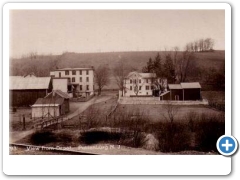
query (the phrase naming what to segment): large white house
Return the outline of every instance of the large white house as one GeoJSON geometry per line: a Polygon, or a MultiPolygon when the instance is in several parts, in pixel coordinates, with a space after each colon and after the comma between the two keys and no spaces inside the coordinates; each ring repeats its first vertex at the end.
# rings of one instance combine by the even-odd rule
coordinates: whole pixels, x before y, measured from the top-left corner
{"type": "Polygon", "coordinates": [[[133,71],[135,72],[130,72],[124,81],[124,93],[120,92],[120,95],[127,96],[153,96],[154,94],[153,95],[154,90],[160,90],[160,84],[166,91],[167,87],[167,81],[164,77],[164,79],[161,79],[157,78],[155,73],[140,73],[133,71]]]}
{"type": "Polygon", "coordinates": [[[94,68],[92,67],[90,68],[69,68],[57,69],[55,70],[50,72],[50,76],[52,77],[53,81],[53,90],[60,90],[67,93],[72,94],[73,97],[86,97],[94,94],[94,68]]]}

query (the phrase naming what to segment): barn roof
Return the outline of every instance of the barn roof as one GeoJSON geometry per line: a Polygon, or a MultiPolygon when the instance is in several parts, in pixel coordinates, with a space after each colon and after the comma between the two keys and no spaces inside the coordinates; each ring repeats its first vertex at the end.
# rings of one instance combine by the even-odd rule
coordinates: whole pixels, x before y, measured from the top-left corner
{"type": "Polygon", "coordinates": [[[64,100],[64,98],[55,98],[57,99],[53,98],[38,98],[36,102],[31,106],[34,107],[39,107],[46,106],[44,107],[49,106],[58,106],[62,104],[63,104],[64,100]]]}
{"type": "Polygon", "coordinates": [[[49,88],[49,84],[51,79],[50,77],[32,77],[14,76],[10,76],[9,83],[9,89],[12,90],[18,90],[35,89],[47,89],[49,88]]]}
{"type": "Polygon", "coordinates": [[[55,92],[57,94],[61,97],[65,99],[69,99],[70,98],[67,93],[65,93],[60,90],[53,90],[52,92],[48,94],[45,98],[53,97],[52,96],[53,92],[55,92]]]}
{"type": "Polygon", "coordinates": [[[200,86],[199,82],[190,82],[188,83],[181,83],[182,88],[184,89],[188,89],[201,88],[201,84],[200,86]]]}
{"type": "Polygon", "coordinates": [[[168,84],[170,90],[171,89],[182,89],[182,88],[181,84],[168,84]]]}

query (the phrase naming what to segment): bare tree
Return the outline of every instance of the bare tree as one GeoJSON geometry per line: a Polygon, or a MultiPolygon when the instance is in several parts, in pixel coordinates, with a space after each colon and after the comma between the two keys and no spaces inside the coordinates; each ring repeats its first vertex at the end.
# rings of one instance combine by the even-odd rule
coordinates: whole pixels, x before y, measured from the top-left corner
{"type": "Polygon", "coordinates": [[[168,122],[173,123],[175,119],[175,118],[178,114],[179,110],[179,106],[175,105],[174,106],[171,102],[167,101],[167,103],[164,107],[165,111],[165,114],[163,114],[164,117],[168,122]]]}
{"type": "Polygon", "coordinates": [[[179,60],[178,58],[177,67],[177,72],[178,80],[181,82],[185,82],[187,78],[187,77],[189,74],[192,70],[191,68],[194,68],[195,68],[194,63],[195,62],[194,59],[195,58],[193,52],[185,51],[184,51],[181,58],[179,60]],[[189,70],[191,69],[191,71],[189,70]]]}
{"type": "Polygon", "coordinates": [[[109,70],[105,65],[100,65],[95,71],[95,81],[98,87],[98,95],[100,95],[104,86],[108,85],[110,81],[110,77],[109,70]]]}
{"type": "Polygon", "coordinates": [[[125,88],[124,82],[127,75],[129,71],[128,71],[124,65],[125,64],[121,61],[120,61],[113,70],[113,74],[117,85],[118,86],[120,91],[122,91],[122,96],[123,96],[125,88]]]}

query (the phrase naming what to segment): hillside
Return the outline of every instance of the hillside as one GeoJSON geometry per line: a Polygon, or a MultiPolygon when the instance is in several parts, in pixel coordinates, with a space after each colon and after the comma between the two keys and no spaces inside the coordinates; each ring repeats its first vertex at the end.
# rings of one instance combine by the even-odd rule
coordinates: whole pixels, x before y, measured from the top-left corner
{"type": "MultiPolygon", "coordinates": [[[[123,61],[127,66],[134,70],[141,71],[143,66],[145,66],[147,61],[150,57],[154,59],[158,52],[156,51],[140,51],[138,52],[117,52],[95,53],[64,53],[61,55],[39,55],[34,58],[24,57],[20,59],[10,59],[10,75],[23,75],[27,73],[34,72],[39,76],[49,76],[49,72],[57,67],[57,68],[74,67],[83,67],[92,66],[97,67],[100,65],[107,65],[111,71],[116,65],[119,61],[123,61]]],[[[196,65],[202,69],[213,67],[217,69],[224,63],[225,59],[225,51],[215,51],[213,52],[199,52],[195,53],[195,57],[196,65]]],[[[114,81],[114,77],[111,77],[111,85],[107,87],[108,89],[117,88],[114,81]]],[[[166,51],[159,51],[160,55],[164,61],[166,51]]],[[[181,55],[181,52],[178,53],[181,55]]]]}

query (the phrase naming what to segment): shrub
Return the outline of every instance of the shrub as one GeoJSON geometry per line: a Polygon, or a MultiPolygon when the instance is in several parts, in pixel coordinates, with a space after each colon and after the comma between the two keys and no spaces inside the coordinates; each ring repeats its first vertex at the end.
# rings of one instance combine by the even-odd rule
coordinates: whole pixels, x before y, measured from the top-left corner
{"type": "Polygon", "coordinates": [[[81,133],[79,139],[79,140],[81,143],[90,144],[94,144],[102,141],[106,142],[107,140],[107,142],[112,141],[119,141],[121,137],[121,133],[115,132],[109,132],[97,130],[92,130],[94,131],[86,131],[81,133]]]}
{"type": "Polygon", "coordinates": [[[57,142],[55,141],[57,140],[55,134],[49,131],[38,131],[34,133],[31,136],[30,140],[32,144],[38,145],[42,145],[53,142],[57,142]]]}
{"type": "Polygon", "coordinates": [[[175,152],[187,150],[189,149],[189,146],[190,134],[188,131],[188,129],[185,124],[177,123],[161,123],[162,128],[161,129],[158,133],[157,138],[158,136],[159,143],[159,147],[160,151],[165,152],[175,152]]]}

